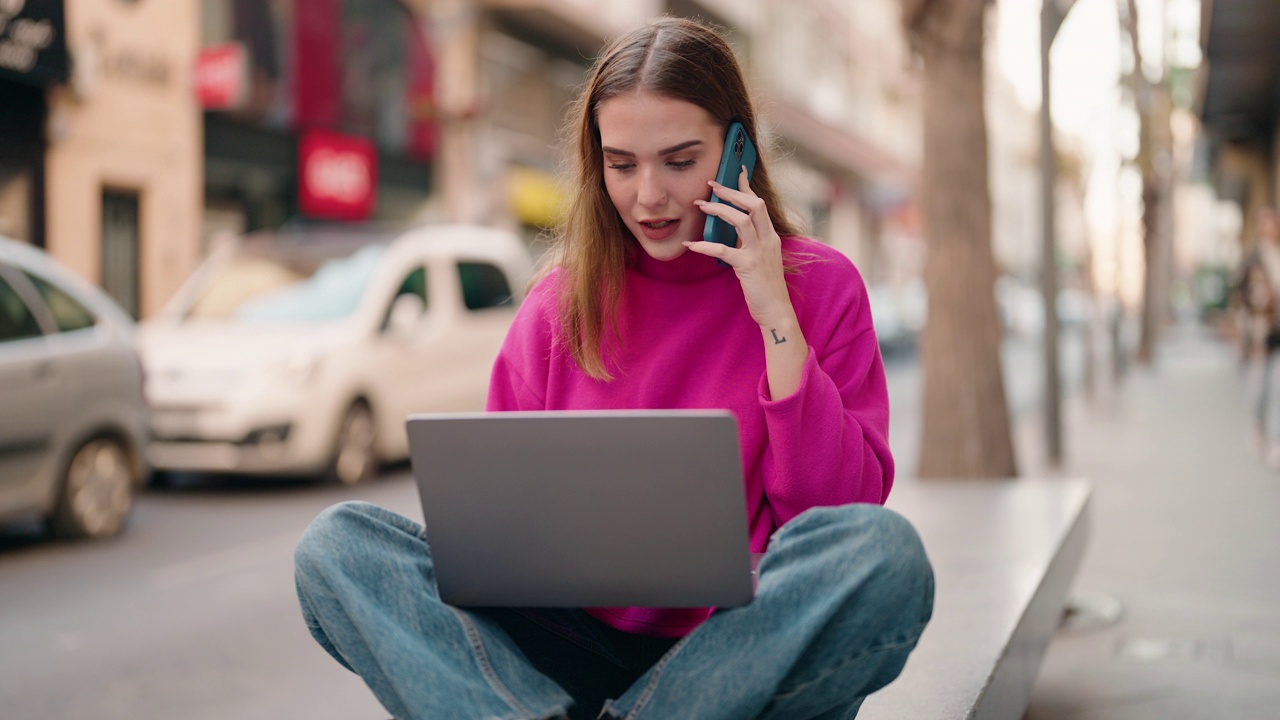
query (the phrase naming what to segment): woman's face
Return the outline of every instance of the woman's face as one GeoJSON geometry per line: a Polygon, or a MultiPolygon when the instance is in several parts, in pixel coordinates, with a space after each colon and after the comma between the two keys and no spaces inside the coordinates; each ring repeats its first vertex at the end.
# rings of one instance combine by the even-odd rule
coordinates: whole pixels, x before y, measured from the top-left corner
{"type": "Polygon", "coordinates": [[[724,128],[705,110],[694,104],[638,90],[602,102],[596,115],[602,143],[605,185],[612,203],[629,230],[648,254],[657,260],[672,260],[687,251],[683,241],[700,241],[706,216],[693,202],[710,198],[711,189],[707,182],[714,179],[722,151],[724,128]]]}

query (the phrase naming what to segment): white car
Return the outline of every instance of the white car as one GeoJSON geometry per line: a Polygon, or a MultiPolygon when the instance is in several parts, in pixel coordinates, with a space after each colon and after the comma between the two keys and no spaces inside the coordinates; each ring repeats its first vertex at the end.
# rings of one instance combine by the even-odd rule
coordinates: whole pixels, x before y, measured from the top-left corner
{"type": "Polygon", "coordinates": [[[531,274],[532,260],[523,240],[503,230],[463,225],[435,225],[415,229],[393,238],[377,239],[353,230],[332,229],[253,235],[215,249],[158,317],[142,324],[141,343],[154,433],[148,456],[157,470],[329,477],[349,485],[373,478],[380,464],[408,457],[405,421],[410,413],[481,410],[484,403],[490,370],[531,274]]]}
{"type": "Polygon", "coordinates": [[[147,409],[143,396],[143,372],[135,346],[135,323],[113,299],[30,245],[0,238],[0,522],[31,516],[47,518],[50,529],[58,535],[97,538],[118,534],[126,522],[134,495],[146,476],[147,409]]]}

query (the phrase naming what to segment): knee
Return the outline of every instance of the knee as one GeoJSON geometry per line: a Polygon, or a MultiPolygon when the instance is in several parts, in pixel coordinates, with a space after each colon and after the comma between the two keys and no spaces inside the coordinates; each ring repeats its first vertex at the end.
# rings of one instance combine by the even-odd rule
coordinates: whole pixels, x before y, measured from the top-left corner
{"type": "Polygon", "coordinates": [[[864,553],[875,562],[866,579],[874,588],[872,595],[880,599],[880,605],[886,617],[898,617],[903,630],[909,633],[919,632],[932,616],[935,589],[933,570],[922,541],[914,527],[906,518],[892,511],[876,505],[860,526],[864,541],[855,545],[858,553],[864,553]]]}
{"type": "Polygon", "coordinates": [[[842,585],[861,603],[876,600],[885,613],[897,615],[905,624],[925,623],[931,617],[934,597],[934,579],[932,567],[921,539],[911,523],[896,512],[875,504],[854,504],[843,506],[811,509],[791,522],[799,524],[794,530],[815,540],[810,550],[830,557],[829,578],[842,585]]]}
{"type": "Polygon", "coordinates": [[[351,541],[360,533],[361,525],[366,525],[378,508],[370,503],[353,501],[333,505],[325,509],[310,523],[297,544],[294,555],[296,573],[300,580],[322,572],[333,563],[344,557],[349,557],[352,550],[359,544],[351,541]]]}
{"type": "Polygon", "coordinates": [[[874,521],[876,535],[882,539],[880,555],[881,561],[880,573],[884,576],[882,585],[888,598],[889,607],[900,606],[904,613],[903,617],[909,620],[917,618],[921,624],[927,622],[932,614],[935,586],[933,569],[922,541],[913,525],[901,515],[881,507],[879,517],[874,521]]]}

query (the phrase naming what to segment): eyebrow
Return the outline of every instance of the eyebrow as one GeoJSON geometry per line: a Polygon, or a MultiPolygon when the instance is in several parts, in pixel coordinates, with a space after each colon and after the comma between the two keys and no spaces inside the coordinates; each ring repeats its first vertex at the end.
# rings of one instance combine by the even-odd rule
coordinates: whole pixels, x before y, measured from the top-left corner
{"type": "MultiPolygon", "coordinates": [[[[658,151],[658,155],[668,155],[702,144],[702,141],[697,139],[683,142],[678,144],[658,151]]],[[[628,157],[635,157],[635,153],[606,146],[602,146],[602,151],[607,154],[618,155],[628,157]]]]}

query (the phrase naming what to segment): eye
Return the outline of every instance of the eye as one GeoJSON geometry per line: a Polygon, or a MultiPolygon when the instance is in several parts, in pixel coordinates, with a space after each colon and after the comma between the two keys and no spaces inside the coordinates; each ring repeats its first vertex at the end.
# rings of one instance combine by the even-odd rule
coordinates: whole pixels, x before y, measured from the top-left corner
{"type": "Polygon", "coordinates": [[[669,162],[668,165],[678,170],[683,170],[691,167],[697,162],[693,159],[686,160],[669,162]]]}
{"type": "Polygon", "coordinates": [[[619,171],[624,171],[632,169],[635,165],[631,163],[622,163],[618,162],[616,163],[611,163],[606,166],[609,169],[619,171]]]}

